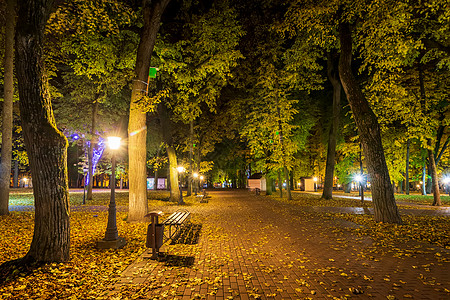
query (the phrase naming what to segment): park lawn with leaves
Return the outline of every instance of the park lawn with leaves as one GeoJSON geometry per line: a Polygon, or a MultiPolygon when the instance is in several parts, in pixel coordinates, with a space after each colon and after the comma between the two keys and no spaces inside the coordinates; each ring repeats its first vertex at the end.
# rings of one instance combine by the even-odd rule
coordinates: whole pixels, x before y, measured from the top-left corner
{"type": "MultiPolygon", "coordinates": [[[[82,200],[82,193],[70,193],[71,211],[71,260],[66,263],[58,263],[48,264],[35,268],[10,270],[0,269],[0,278],[4,278],[6,274],[10,274],[4,283],[0,283],[0,299],[47,299],[51,298],[64,299],[100,299],[105,296],[109,285],[114,282],[126,267],[145,251],[145,246],[147,223],[126,223],[127,212],[120,207],[127,205],[128,192],[117,192],[116,199],[118,207],[117,224],[120,236],[126,238],[127,244],[122,250],[102,250],[96,248],[96,242],[104,237],[107,221],[107,207],[110,195],[108,190],[104,192],[94,193],[94,200],[88,201],[88,205],[80,205],[82,200]]],[[[0,216],[0,229],[2,236],[0,243],[0,264],[5,262],[23,257],[27,252],[33,235],[34,223],[34,211],[12,211],[9,216],[0,216]]],[[[155,207],[176,205],[166,201],[169,192],[157,192],[149,191],[149,210],[155,207]]],[[[10,205],[26,206],[33,205],[33,194],[12,194],[10,205]]]]}
{"type": "MultiPolygon", "coordinates": [[[[339,218],[347,220],[362,226],[354,230],[357,235],[361,236],[363,235],[372,237],[374,241],[371,251],[376,252],[380,252],[385,251],[392,252],[392,249],[396,249],[394,245],[400,243],[414,242],[421,243],[429,243],[446,249],[450,249],[450,237],[448,233],[448,228],[450,228],[450,218],[445,216],[424,216],[402,215],[403,225],[397,225],[393,224],[379,223],[374,221],[373,215],[348,214],[326,213],[331,218],[339,218]]],[[[335,198],[331,200],[320,199],[320,195],[297,193],[293,193],[293,200],[289,200],[282,198],[275,194],[271,195],[272,199],[296,205],[305,206],[340,207],[372,207],[372,201],[365,201],[363,206],[359,200],[355,199],[351,199],[335,198]]],[[[411,199],[418,199],[418,201],[429,201],[425,198],[430,196],[413,195],[401,198],[408,202],[411,199]]],[[[406,205],[399,205],[400,208],[425,209],[421,206],[406,205]]],[[[426,209],[439,209],[439,207],[426,207],[426,209]]]]}

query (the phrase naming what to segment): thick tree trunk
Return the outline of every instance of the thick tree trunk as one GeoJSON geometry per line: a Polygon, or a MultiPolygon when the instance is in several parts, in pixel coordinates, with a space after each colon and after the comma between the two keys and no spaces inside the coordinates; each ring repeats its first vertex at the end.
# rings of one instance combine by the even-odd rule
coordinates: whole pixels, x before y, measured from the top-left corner
{"type": "Polygon", "coordinates": [[[330,53],[328,56],[327,65],[328,77],[332,84],[333,88],[333,111],[332,120],[329,133],[328,144],[326,167],[324,186],[322,198],[327,199],[332,199],[332,195],[334,178],[335,157],[336,149],[336,143],[338,131],[339,123],[340,111],[341,85],[333,57],[330,53]]]}
{"type": "Polygon", "coordinates": [[[42,56],[45,25],[51,10],[54,1],[36,0],[24,0],[18,2],[19,9],[18,14],[16,40],[16,64],[20,101],[20,111],[25,143],[29,158],[31,173],[33,177],[33,188],[35,203],[35,220],[34,233],[30,248],[25,258],[25,262],[60,262],[69,260],[70,232],[68,190],[67,163],[67,140],[57,128],[52,109],[45,72],[43,68],[44,62],[42,56]]]}
{"type": "Polygon", "coordinates": [[[409,169],[410,151],[410,139],[408,139],[407,142],[406,163],[405,174],[405,192],[408,196],[410,192],[409,181],[409,169]]]}
{"type": "Polygon", "coordinates": [[[164,0],[154,1],[144,0],[143,10],[144,24],[141,34],[137,54],[135,70],[135,80],[133,81],[130,108],[129,125],[128,130],[129,138],[128,142],[129,148],[129,211],[128,220],[141,222],[145,220],[144,216],[148,213],[146,181],[147,176],[146,169],[146,157],[147,153],[146,144],[147,129],[146,124],[146,113],[139,105],[139,101],[146,90],[151,57],[160,25],[162,15],[166,7],[170,0],[164,0]]]}
{"type": "Polygon", "coordinates": [[[89,168],[88,177],[87,196],[87,200],[92,200],[93,198],[92,189],[93,191],[93,178],[95,170],[94,162],[93,161],[93,157],[94,149],[97,143],[96,128],[97,118],[98,112],[98,108],[99,102],[98,104],[97,98],[94,103],[92,105],[91,128],[91,137],[90,144],[88,152],[88,164],[89,168]]]}
{"type": "MultiPolygon", "coordinates": [[[[431,168],[431,173],[433,188],[433,196],[434,200],[432,205],[435,206],[440,206],[442,205],[440,195],[440,193],[438,181],[437,170],[433,151],[429,149],[428,150],[428,155],[431,168]]],[[[428,139],[428,146],[431,147],[431,139],[428,139]]]]}
{"type": "Polygon", "coordinates": [[[170,201],[173,202],[179,202],[180,196],[179,182],[178,177],[179,177],[177,167],[177,158],[175,150],[172,146],[166,146],[166,150],[168,155],[170,172],[169,173],[171,185],[170,186],[170,201]]]}
{"type": "Polygon", "coordinates": [[[266,195],[272,195],[272,188],[273,184],[273,180],[266,172],[266,195]]]}
{"type": "Polygon", "coordinates": [[[379,222],[396,223],[402,223],[395,201],[394,195],[385,159],[384,152],[382,145],[379,125],[376,117],[363,94],[352,72],[351,66],[352,58],[352,40],[350,26],[348,23],[341,23],[339,29],[341,49],[341,53],[339,63],[339,71],[340,79],[353,113],[359,132],[366,160],[367,167],[372,185],[372,195],[375,221],[379,222]]]}
{"type": "Polygon", "coordinates": [[[13,104],[14,84],[13,80],[14,66],[14,35],[16,14],[15,11],[15,0],[7,0],[6,12],[5,45],[4,68],[4,98],[2,114],[2,138],[1,153],[0,176],[0,215],[5,215],[9,214],[9,196],[11,176],[12,144],[13,111],[13,104]]]}

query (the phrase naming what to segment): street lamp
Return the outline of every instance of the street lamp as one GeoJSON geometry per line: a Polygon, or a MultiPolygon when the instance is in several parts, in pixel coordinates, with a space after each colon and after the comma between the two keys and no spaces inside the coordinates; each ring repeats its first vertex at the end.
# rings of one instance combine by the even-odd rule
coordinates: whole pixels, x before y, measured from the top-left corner
{"type": "Polygon", "coordinates": [[[357,176],[356,174],[354,178],[358,183],[359,181],[360,187],[360,192],[361,198],[361,202],[364,202],[364,193],[363,184],[364,178],[362,174],[357,174],[357,176]]]}
{"type": "Polygon", "coordinates": [[[177,169],[179,176],[179,189],[180,195],[179,200],[179,204],[184,204],[183,199],[182,189],[181,182],[181,175],[185,170],[186,169],[182,166],[178,166],[177,169]]]}
{"type": "Polygon", "coordinates": [[[24,188],[26,188],[26,183],[27,185],[28,178],[24,177],[23,180],[24,184],[24,188]]]}
{"type": "Polygon", "coordinates": [[[121,248],[126,245],[126,240],[118,236],[118,233],[116,219],[116,214],[115,191],[115,169],[116,165],[115,156],[115,150],[119,149],[120,145],[121,137],[108,137],[108,143],[109,147],[112,151],[111,184],[111,192],[110,203],[108,211],[108,222],[105,234],[105,238],[97,243],[98,248],[106,249],[111,248],[117,249],[121,248]]]}
{"type": "Polygon", "coordinates": [[[314,192],[317,192],[317,184],[318,178],[316,177],[313,178],[314,184],[314,192]]]}
{"type": "Polygon", "coordinates": [[[87,177],[86,179],[88,169],[87,166],[84,166],[83,169],[83,176],[84,174],[83,179],[83,200],[82,204],[84,205],[85,204],[86,188],[86,181],[87,177]]]}

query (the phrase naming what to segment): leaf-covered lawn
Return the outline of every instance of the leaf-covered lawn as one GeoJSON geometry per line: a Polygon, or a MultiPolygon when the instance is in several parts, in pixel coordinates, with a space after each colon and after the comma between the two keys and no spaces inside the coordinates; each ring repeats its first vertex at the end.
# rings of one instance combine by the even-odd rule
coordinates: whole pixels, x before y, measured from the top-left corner
{"type": "MultiPolygon", "coordinates": [[[[101,250],[96,248],[96,242],[104,237],[107,221],[107,206],[110,195],[109,191],[94,193],[94,200],[90,201],[85,206],[81,206],[83,193],[70,193],[71,211],[71,259],[68,263],[50,264],[32,270],[27,275],[24,270],[18,270],[2,286],[0,282],[0,299],[51,299],[99,299],[106,294],[107,286],[116,280],[120,273],[146,249],[145,244],[147,223],[129,223],[125,221],[127,212],[118,210],[117,216],[117,225],[120,236],[126,238],[127,244],[122,250],[101,250]]],[[[0,242],[0,263],[20,258],[26,254],[32,239],[34,224],[34,211],[12,211],[10,215],[0,217],[0,231],[2,235],[0,242]]],[[[165,201],[169,196],[168,192],[149,192],[149,210],[156,206],[173,204],[165,201]]],[[[33,197],[32,193],[20,194],[11,194],[10,205],[16,206],[33,205],[33,197]]],[[[128,205],[128,193],[119,191],[116,195],[116,200],[118,207],[128,205]]]]}

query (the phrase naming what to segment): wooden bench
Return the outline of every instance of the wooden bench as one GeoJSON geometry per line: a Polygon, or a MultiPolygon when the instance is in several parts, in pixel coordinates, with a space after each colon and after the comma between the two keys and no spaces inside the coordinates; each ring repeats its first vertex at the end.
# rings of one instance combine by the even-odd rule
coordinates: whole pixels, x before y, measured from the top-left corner
{"type": "Polygon", "coordinates": [[[170,239],[174,239],[174,237],[180,233],[180,229],[186,222],[190,220],[190,212],[186,210],[178,210],[170,215],[167,219],[165,219],[162,223],[168,230],[168,236],[164,230],[164,236],[166,240],[170,239]]]}
{"type": "Polygon", "coordinates": [[[209,200],[205,200],[210,197],[207,193],[206,190],[203,190],[202,194],[199,194],[195,197],[199,198],[201,204],[202,203],[207,203],[208,201],[209,200]]]}

